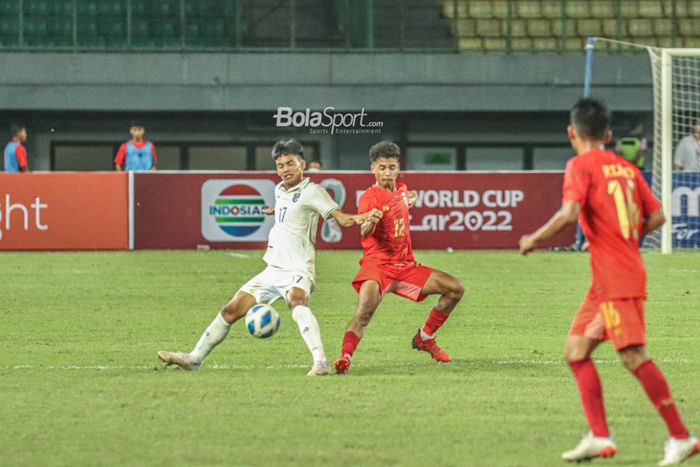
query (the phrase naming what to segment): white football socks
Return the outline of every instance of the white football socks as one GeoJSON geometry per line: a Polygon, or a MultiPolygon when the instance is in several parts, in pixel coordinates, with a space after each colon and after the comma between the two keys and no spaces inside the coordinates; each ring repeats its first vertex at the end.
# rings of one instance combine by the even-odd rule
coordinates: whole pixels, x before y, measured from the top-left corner
{"type": "Polygon", "coordinates": [[[189,354],[190,358],[193,363],[201,363],[208,354],[221,342],[226,338],[231,325],[227,322],[219,312],[216,317],[208,327],[200,338],[194,349],[189,354]]]}
{"type": "Polygon", "coordinates": [[[309,308],[305,306],[297,305],[292,311],[292,317],[297,324],[304,340],[312,355],[315,362],[326,362],[327,358],[323,346],[321,338],[320,328],[317,320],[309,308]]]}

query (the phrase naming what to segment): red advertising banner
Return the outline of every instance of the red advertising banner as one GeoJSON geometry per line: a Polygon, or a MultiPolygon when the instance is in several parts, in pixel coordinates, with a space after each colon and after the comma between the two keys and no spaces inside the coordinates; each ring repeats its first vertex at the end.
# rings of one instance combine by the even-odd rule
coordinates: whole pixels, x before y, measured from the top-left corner
{"type": "MultiPolygon", "coordinates": [[[[519,172],[515,173],[403,172],[399,179],[418,194],[416,206],[411,210],[411,234],[414,248],[425,249],[446,248],[465,249],[516,248],[521,235],[533,230],[546,221],[560,206],[563,173],[519,172]]],[[[261,213],[263,206],[274,206],[274,187],[280,180],[273,172],[231,172],[227,173],[136,173],[134,183],[135,247],[140,249],[157,248],[194,248],[198,245],[206,245],[212,248],[263,248],[274,219],[261,213]]],[[[328,172],[307,174],[313,181],[323,185],[345,212],[356,212],[357,201],[364,190],[374,183],[373,175],[365,172],[328,172]]],[[[317,248],[348,249],[360,248],[359,228],[341,228],[332,220],[320,226],[317,241],[317,248]]],[[[573,243],[575,230],[571,228],[544,246],[566,246],[573,243]]]]}
{"type": "Polygon", "coordinates": [[[35,250],[126,249],[128,245],[128,211],[127,175],[123,173],[55,173],[29,174],[0,173],[0,250],[35,250]]]}

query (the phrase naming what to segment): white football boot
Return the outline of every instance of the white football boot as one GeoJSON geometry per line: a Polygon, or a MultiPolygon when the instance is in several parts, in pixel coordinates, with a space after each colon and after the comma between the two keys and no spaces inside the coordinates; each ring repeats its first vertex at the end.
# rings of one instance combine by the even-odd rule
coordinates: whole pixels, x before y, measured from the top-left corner
{"type": "Polygon", "coordinates": [[[321,362],[314,362],[314,363],[311,369],[307,374],[307,376],[326,376],[330,374],[330,369],[329,364],[326,360],[321,362]]]}
{"type": "Polygon", "coordinates": [[[174,364],[178,366],[182,369],[186,371],[195,371],[199,369],[202,363],[196,363],[191,361],[188,353],[178,352],[159,351],[157,354],[158,358],[169,366],[174,364]]]}
{"type": "Polygon", "coordinates": [[[589,460],[595,458],[602,458],[613,457],[616,452],[616,445],[610,438],[593,436],[590,432],[580,441],[577,447],[572,450],[562,453],[561,458],[566,461],[571,462],[579,462],[589,460]]]}
{"type": "Polygon", "coordinates": [[[693,436],[690,436],[685,439],[679,439],[671,438],[665,443],[664,458],[657,464],[660,466],[674,465],[682,463],[682,462],[700,452],[700,443],[697,438],[693,436]]]}

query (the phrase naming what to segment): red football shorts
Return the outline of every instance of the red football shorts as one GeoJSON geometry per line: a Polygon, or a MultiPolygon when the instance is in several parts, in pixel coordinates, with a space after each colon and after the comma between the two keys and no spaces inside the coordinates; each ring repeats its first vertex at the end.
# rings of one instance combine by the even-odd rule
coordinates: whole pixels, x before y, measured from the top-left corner
{"type": "Polygon", "coordinates": [[[356,291],[359,293],[361,286],[365,281],[373,280],[379,283],[382,297],[388,293],[393,293],[417,302],[424,300],[428,296],[420,293],[434,269],[412,262],[377,264],[368,262],[362,265],[352,284],[356,291]]]}
{"type": "Polygon", "coordinates": [[[590,293],[585,297],[573,319],[569,332],[570,336],[582,336],[599,340],[609,340],[617,351],[632,345],[642,345],[646,344],[645,325],[645,298],[616,299],[603,301],[596,300],[590,293]]]}

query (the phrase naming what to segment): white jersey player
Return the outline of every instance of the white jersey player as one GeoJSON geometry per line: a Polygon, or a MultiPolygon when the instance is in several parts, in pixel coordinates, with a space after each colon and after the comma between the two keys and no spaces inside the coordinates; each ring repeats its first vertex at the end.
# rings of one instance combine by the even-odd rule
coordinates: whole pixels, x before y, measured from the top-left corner
{"type": "Polygon", "coordinates": [[[275,188],[275,208],[266,210],[266,214],[275,215],[275,223],[270,232],[267,250],[263,259],[268,265],[262,272],[243,285],[230,302],[224,306],[214,320],[207,328],[193,350],[189,353],[160,351],[157,357],[168,365],[174,364],[188,371],[199,369],[204,359],[228,334],[231,324],[242,318],[251,307],[258,303],[270,304],[279,299],[285,300],[313,357],[313,364],[308,376],[329,375],[329,366],[322,342],[318,322],[308,306],[309,297],[315,286],[315,251],[314,246],[319,216],[325,219],[331,217],[344,227],[361,224],[373,216],[381,217],[379,210],[359,215],[352,215],[343,213],[324,188],[303,177],[304,164],[302,144],[292,139],[276,142],[272,151],[278,174],[283,181],[275,188]]]}

